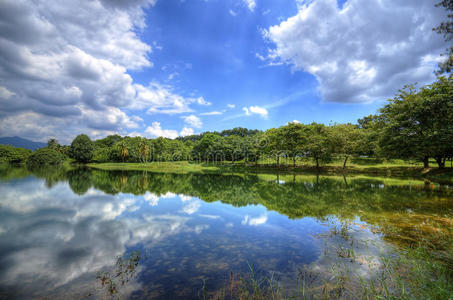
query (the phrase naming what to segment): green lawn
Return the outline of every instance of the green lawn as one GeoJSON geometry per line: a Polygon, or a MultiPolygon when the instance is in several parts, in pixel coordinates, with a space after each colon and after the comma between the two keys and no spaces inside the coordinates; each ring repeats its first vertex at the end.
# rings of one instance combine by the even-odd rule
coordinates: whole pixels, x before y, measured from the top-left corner
{"type": "Polygon", "coordinates": [[[353,160],[343,170],[343,162],[339,159],[323,166],[318,170],[314,164],[310,161],[297,161],[295,169],[290,161],[286,163],[283,159],[278,167],[273,161],[260,161],[258,165],[254,163],[249,163],[245,166],[244,162],[205,163],[187,162],[189,161],[167,162],[133,163],[93,163],[87,164],[88,167],[106,170],[144,170],[152,172],[167,173],[185,173],[240,172],[247,171],[261,173],[266,173],[278,171],[283,173],[288,172],[308,173],[317,172],[325,174],[358,174],[390,177],[391,176],[403,177],[428,178],[437,181],[453,182],[453,169],[448,167],[443,170],[436,169],[433,163],[431,170],[424,170],[422,163],[398,160],[387,161],[371,160],[362,159],[358,160],[353,160]]]}
{"type": "Polygon", "coordinates": [[[211,165],[207,165],[192,163],[185,161],[179,161],[175,162],[162,162],[140,163],[91,163],[86,166],[98,169],[109,170],[144,170],[153,172],[170,173],[180,173],[203,172],[220,172],[223,168],[219,166],[211,165]]]}

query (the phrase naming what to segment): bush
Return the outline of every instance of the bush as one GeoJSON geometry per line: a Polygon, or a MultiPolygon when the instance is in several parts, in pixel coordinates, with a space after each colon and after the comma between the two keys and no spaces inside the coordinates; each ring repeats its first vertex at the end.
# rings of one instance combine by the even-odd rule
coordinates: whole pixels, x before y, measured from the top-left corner
{"type": "Polygon", "coordinates": [[[36,167],[46,165],[57,165],[62,163],[66,158],[64,155],[57,151],[52,149],[46,148],[42,148],[33,152],[28,158],[27,162],[27,166],[32,167],[36,167]]]}
{"type": "Polygon", "coordinates": [[[93,153],[93,158],[91,159],[95,162],[102,163],[111,161],[112,151],[110,148],[102,147],[96,147],[96,148],[93,153]]]}
{"type": "Polygon", "coordinates": [[[18,148],[8,145],[0,145],[0,162],[11,163],[20,163],[25,162],[32,152],[31,150],[22,148],[18,148]]]}
{"type": "Polygon", "coordinates": [[[93,153],[94,147],[92,142],[88,136],[84,134],[80,134],[73,140],[70,147],[69,152],[70,157],[75,159],[76,161],[84,163],[91,161],[93,157],[93,153]]]}

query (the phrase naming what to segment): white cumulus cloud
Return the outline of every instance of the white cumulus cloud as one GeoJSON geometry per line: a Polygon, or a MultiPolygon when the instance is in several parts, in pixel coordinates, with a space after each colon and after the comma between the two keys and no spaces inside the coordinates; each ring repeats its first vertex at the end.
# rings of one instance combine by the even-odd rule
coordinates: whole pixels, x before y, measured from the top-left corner
{"type": "Polygon", "coordinates": [[[367,102],[392,96],[400,88],[409,83],[427,83],[434,79],[433,71],[436,66],[439,55],[446,47],[442,37],[431,30],[445,17],[445,11],[441,8],[436,8],[433,1],[417,0],[402,0],[398,1],[388,0],[347,0],[342,8],[338,7],[337,0],[315,0],[300,4],[297,14],[264,31],[264,36],[275,45],[266,57],[270,64],[286,63],[292,65],[294,70],[302,70],[310,73],[317,78],[321,95],[324,101],[349,102],[367,102]]]}
{"type": "Polygon", "coordinates": [[[192,128],[185,127],[181,130],[180,135],[181,136],[187,136],[194,135],[194,129],[192,128]]]}
{"type": "Polygon", "coordinates": [[[182,117],[183,118],[185,123],[193,127],[197,128],[201,128],[203,124],[201,120],[201,119],[194,115],[191,115],[182,117]]]}
{"type": "Polygon", "coordinates": [[[151,137],[163,137],[173,139],[177,137],[178,137],[178,132],[175,130],[162,129],[161,126],[160,122],[153,122],[152,125],[146,128],[145,133],[151,137]]]}
{"type": "Polygon", "coordinates": [[[82,132],[89,134],[93,138],[115,133],[125,134],[142,125],[134,115],[138,110],[146,110],[149,114],[161,113],[168,114],[187,113],[192,111],[190,105],[209,105],[210,103],[201,97],[185,97],[174,92],[171,86],[166,86],[153,82],[145,85],[134,83],[129,71],[152,67],[154,63],[148,58],[154,48],[140,39],[140,33],[145,26],[145,9],[155,4],[155,0],[95,0],[53,1],[38,0],[34,1],[0,1],[0,97],[2,101],[0,108],[0,135],[16,135],[37,140],[46,140],[50,137],[56,137],[60,142],[67,143],[76,135],[82,132]],[[21,126],[16,125],[20,121],[21,126]]]}
{"type": "MultiPolygon", "coordinates": [[[[194,134],[194,130],[192,128],[184,127],[183,128],[178,134],[178,130],[166,129],[162,129],[160,122],[157,122],[157,121],[152,123],[152,125],[147,127],[145,131],[144,135],[151,138],[159,137],[163,137],[171,139],[175,139],[179,136],[185,136],[192,135],[194,134]]],[[[134,133],[128,135],[133,136],[142,136],[142,134],[134,132],[134,133]]]]}
{"type": "Polygon", "coordinates": [[[243,107],[243,110],[247,116],[252,116],[250,115],[256,114],[264,118],[267,118],[268,114],[268,113],[267,109],[262,107],[256,106],[252,106],[248,107],[243,107]]]}

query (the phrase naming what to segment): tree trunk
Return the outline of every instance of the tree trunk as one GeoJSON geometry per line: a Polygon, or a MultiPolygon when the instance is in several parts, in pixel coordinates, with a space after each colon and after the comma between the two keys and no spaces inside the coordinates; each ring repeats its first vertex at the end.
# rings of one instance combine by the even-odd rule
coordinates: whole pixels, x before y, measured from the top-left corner
{"type": "Polygon", "coordinates": [[[278,154],[276,157],[277,166],[279,166],[280,157],[278,154]]]}
{"type": "Polygon", "coordinates": [[[445,166],[445,160],[441,157],[437,157],[435,158],[438,165],[439,169],[443,169],[445,166]]]}
{"type": "Polygon", "coordinates": [[[349,157],[350,156],[346,156],[344,161],[343,168],[344,170],[346,167],[347,161],[349,157]]]}
{"type": "Polygon", "coordinates": [[[294,155],[293,160],[293,168],[297,167],[296,166],[296,158],[294,155]]]}
{"type": "Polygon", "coordinates": [[[319,160],[320,159],[316,158],[316,166],[318,170],[319,168],[319,160]]]}
{"type": "Polygon", "coordinates": [[[423,158],[424,168],[429,168],[429,158],[430,157],[426,156],[423,158]]]}
{"type": "Polygon", "coordinates": [[[348,187],[348,183],[346,178],[347,177],[343,175],[345,185],[347,186],[345,187],[348,187]]]}

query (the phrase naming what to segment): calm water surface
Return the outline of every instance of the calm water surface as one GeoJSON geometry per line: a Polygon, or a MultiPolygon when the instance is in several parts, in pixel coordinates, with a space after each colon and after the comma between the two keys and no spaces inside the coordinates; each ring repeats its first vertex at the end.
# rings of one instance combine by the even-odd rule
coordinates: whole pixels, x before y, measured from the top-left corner
{"type": "Polygon", "coordinates": [[[363,177],[331,177],[311,175],[245,174],[162,174],[141,172],[107,171],[80,169],[69,171],[58,169],[30,171],[10,167],[0,169],[0,299],[27,299],[34,298],[67,299],[102,298],[110,294],[99,275],[109,273],[121,298],[196,299],[204,286],[210,296],[226,285],[231,272],[237,274],[250,273],[250,267],[261,276],[272,276],[287,287],[296,286],[301,274],[310,270],[313,274],[312,285],[331,275],[333,265],[346,262],[348,268],[364,277],[372,277],[380,263],[379,255],[439,234],[446,234],[452,225],[453,207],[453,191],[451,187],[429,184],[422,181],[363,177]],[[354,248],[356,265],[340,251],[347,245],[354,248]],[[125,273],[126,282],[121,285],[117,270],[127,270],[129,263],[133,274],[125,273]]]}

